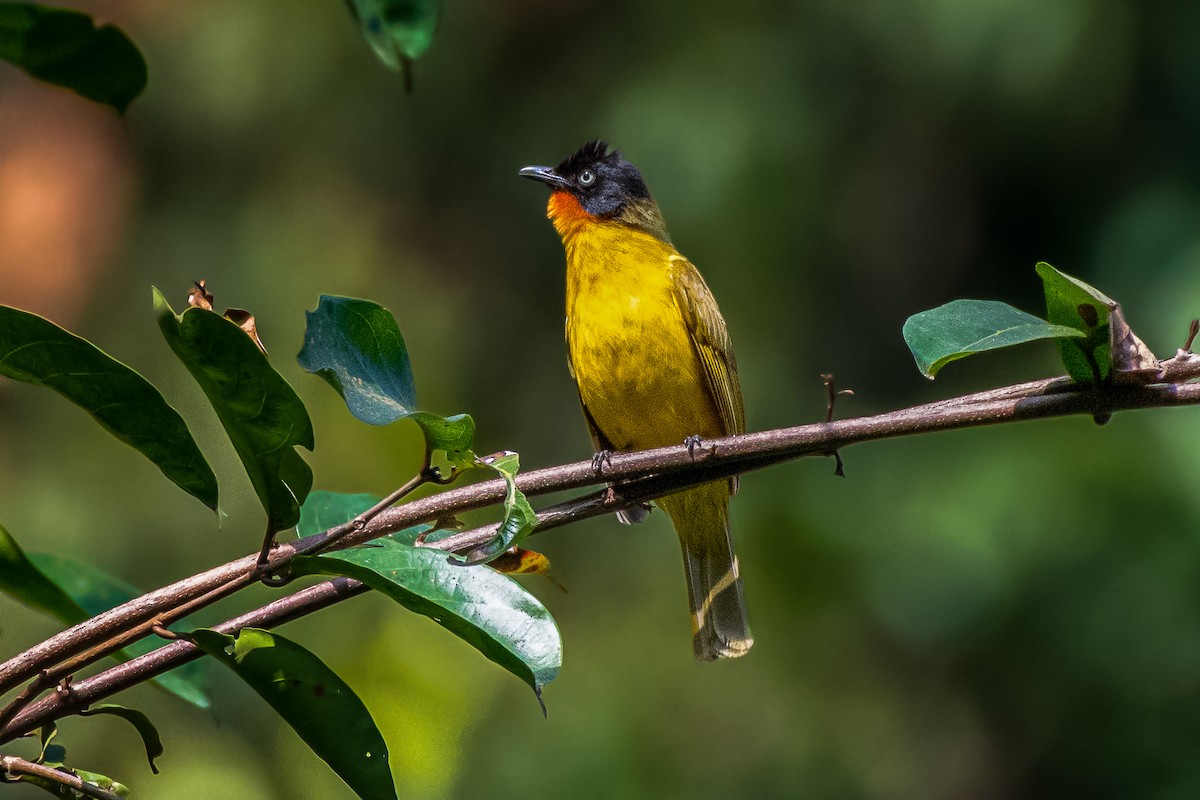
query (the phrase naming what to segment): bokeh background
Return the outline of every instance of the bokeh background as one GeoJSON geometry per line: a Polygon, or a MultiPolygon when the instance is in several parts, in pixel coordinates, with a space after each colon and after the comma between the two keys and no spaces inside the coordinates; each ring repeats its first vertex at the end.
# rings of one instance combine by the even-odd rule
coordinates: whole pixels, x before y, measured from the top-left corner
{"type": "MultiPolygon", "coordinates": [[[[203,396],[165,346],[150,313],[151,284],[181,307],[191,280],[207,278],[219,304],[252,309],[274,362],[310,406],[318,437],[311,460],[319,489],[387,493],[419,464],[412,426],[372,429],[350,418],[333,392],[296,366],[305,316],[322,292],[374,298],[395,312],[408,341],[425,407],[475,415],[480,452],[514,448],[527,468],[587,458],[590,449],[564,362],[562,249],[544,216],[545,188],[517,179],[521,165],[556,162],[591,137],[607,137],[644,171],[681,250],[698,264],[720,301],[737,349],[751,430],[811,422],[824,416],[823,371],[856,392],[838,406],[842,416],[872,413],[1061,371],[1048,343],[953,364],[932,384],[918,375],[899,333],[906,316],[958,297],[997,299],[1040,313],[1039,258],[1086,279],[1123,303],[1130,323],[1159,355],[1172,355],[1200,307],[1200,6],[1185,0],[902,0],[711,3],[449,1],[432,51],[417,65],[414,95],[375,59],[339,1],[178,4],[117,0],[71,4],[121,25],[145,52],[151,83],[125,118],[0,64],[0,301],[43,313],[142,371],[182,410],[223,481],[223,517],[216,519],[68,404],[36,387],[0,382],[0,520],[26,548],[71,553],[149,589],[255,549],[263,515],[203,396]]],[[[541,577],[526,581],[559,619],[567,649],[562,676],[546,690],[547,720],[526,687],[429,622],[370,596],[282,628],[336,668],[362,696],[386,735],[402,797],[1190,798],[1200,796],[1200,501],[1196,480],[1200,411],[1122,413],[1103,428],[1084,417],[928,436],[847,449],[845,481],[821,458],[748,475],[732,512],[757,644],[747,659],[705,666],[692,662],[678,546],[662,514],[636,529],[597,519],[537,539],[568,594],[541,577]]],[[[69,719],[60,730],[75,765],[119,777],[144,798],[340,798],[352,795],[248,690],[214,673],[215,708],[201,713],[147,686],[124,697],[158,721],[168,750],[155,777],[121,721],[69,719]]],[[[9,656],[54,632],[54,624],[0,597],[0,651],[9,656]]]]}

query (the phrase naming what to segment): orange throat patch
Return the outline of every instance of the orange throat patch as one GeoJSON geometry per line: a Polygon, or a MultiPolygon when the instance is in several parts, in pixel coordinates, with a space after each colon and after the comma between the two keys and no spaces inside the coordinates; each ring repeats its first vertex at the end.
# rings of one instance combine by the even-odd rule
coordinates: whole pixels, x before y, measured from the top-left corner
{"type": "Polygon", "coordinates": [[[584,210],[576,197],[567,191],[557,190],[552,193],[548,202],[547,215],[552,222],[559,235],[564,239],[577,233],[588,224],[596,221],[596,218],[584,210]]]}

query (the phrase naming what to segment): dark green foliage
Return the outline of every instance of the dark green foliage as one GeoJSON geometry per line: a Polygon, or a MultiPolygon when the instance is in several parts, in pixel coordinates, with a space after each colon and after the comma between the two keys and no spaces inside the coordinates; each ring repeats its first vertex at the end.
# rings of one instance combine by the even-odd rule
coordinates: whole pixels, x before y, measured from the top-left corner
{"type": "Polygon", "coordinates": [[[304,405],[286,381],[273,369],[262,351],[240,327],[217,314],[201,308],[191,308],[177,316],[157,288],[153,291],[155,311],[164,337],[208,397],[233,444],[268,515],[268,527],[272,533],[293,527],[299,521],[299,510],[312,484],[312,470],[294,449],[299,445],[310,450],[315,446],[312,425],[304,405]]]}
{"type": "Polygon", "coordinates": [[[78,12],[26,3],[0,2],[0,58],[13,63],[35,78],[67,88],[86,98],[111,106],[122,113],[145,88],[147,81],[147,67],[139,50],[122,31],[110,24],[96,28],[91,17],[78,12]]]}
{"type": "Polygon", "coordinates": [[[229,668],[268,703],[325,762],[364,800],[395,800],[396,796],[389,765],[387,747],[368,711],[351,688],[316,656],[296,643],[265,630],[248,627],[232,637],[210,630],[197,630],[190,635],[197,646],[229,668]]]}
{"type": "Polygon", "coordinates": [[[0,374],[19,381],[50,388],[87,412],[106,430],[147,457],[172,481],[214,510],[218,503],[218,488],[216,479],[181,417],[164,399],[159,391],[136,372],[107,355],[89,342],[62,329],[40,316],[6,306],[0,306],[0,374]]]}

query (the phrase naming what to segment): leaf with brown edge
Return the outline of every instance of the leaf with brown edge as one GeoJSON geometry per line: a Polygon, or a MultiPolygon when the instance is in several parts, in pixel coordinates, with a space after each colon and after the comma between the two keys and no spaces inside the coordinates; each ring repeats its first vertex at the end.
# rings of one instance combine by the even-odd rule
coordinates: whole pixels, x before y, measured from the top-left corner
{"type": "Polygon", "coordinates": [[[1141,383],[1150,382],[1160,373],[1162,368],[1159,360],[1132,330],[1126,321],[1119,304],[1115,303],[1111,306],[1109,321],[1113,380],[1120,383],[1141,383]]]}

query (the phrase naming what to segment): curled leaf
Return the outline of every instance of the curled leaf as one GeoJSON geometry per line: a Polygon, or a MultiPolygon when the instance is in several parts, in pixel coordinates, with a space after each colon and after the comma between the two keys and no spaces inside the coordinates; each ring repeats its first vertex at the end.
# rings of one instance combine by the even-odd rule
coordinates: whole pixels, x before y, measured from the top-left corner
{"type": "Polygon", "coordinates": [[[524,540],[534,529],[537,523],[537,517],[524,494],[516,486],[515,477],[519,469],[519,454],[512,451],[502,451],[476,459],[476,464],[496,471],[506,482],[506,494],[503,506],[504,515],[494,539],[473,549],[462,563],[475,564],[488,562],[524,540]]]}
{"type": "Polygon", "coordinates": [[[403,337],[392,314],[378,304],[360,299],[322,295],[316,310],[306,314],[305,342],[297,360],[305,370],[322,378],[342,396],[350,412],[361,421],[374,425],[384,425],[403,419],[412,419],[422,430],[428,450],[444,452],[451,465],[461,469],[473,463],[474,421],[466,414],[443,417],[419,410],[410,359],[403,337]]]}

